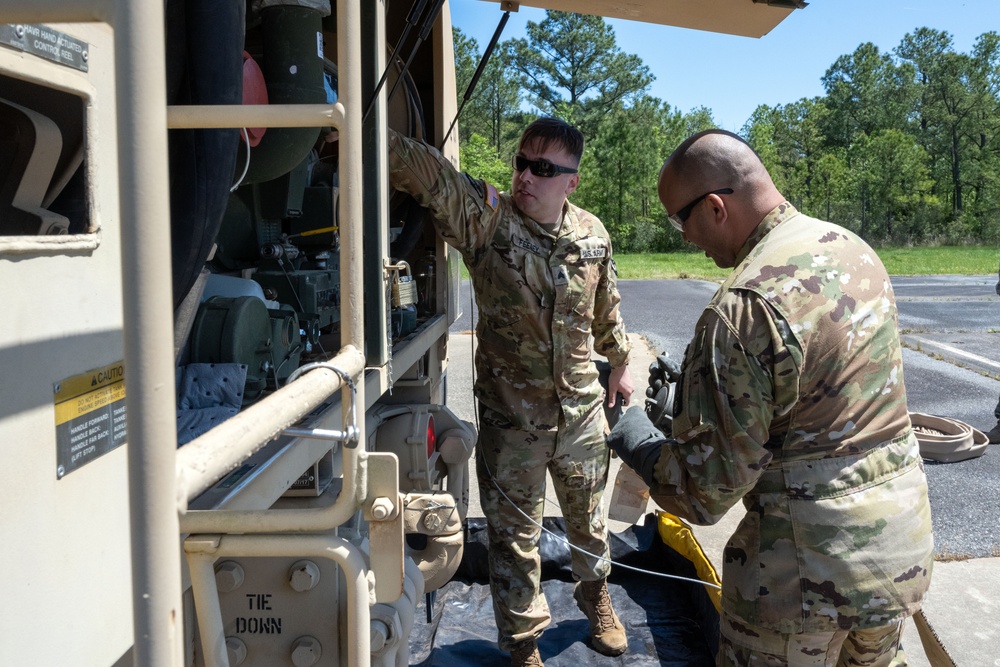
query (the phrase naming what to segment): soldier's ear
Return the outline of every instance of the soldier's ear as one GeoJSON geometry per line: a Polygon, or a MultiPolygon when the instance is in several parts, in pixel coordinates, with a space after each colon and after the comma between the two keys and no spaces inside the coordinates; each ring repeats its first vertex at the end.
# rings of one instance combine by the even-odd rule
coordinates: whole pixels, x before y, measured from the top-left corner
{"type": "Polygon", "coordinates": [[[716,194],[711,194],[706,197],[707,205],[711,206],[714,219],[717,225],[722,225],[727,221],[730,212],[726,206],[726,202],[723,198],[716,194]]]}
{"type": "Polygon", "coordinates": [[[577,189],[579,182],[579,175],[580,174],[576,173],[569,176],[567,187],[565,191],[565,195],[568,196],[577,189]]]}

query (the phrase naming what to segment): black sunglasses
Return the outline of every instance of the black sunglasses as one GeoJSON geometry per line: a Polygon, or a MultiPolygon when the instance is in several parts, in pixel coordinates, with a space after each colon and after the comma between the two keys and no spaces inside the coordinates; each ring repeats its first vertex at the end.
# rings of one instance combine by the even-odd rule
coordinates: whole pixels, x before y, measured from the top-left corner
{"type": "Polygon", "coordinates": [[[675,213],[667,217],[673,227],[683,233],[683,225],[690,216],[695,206],[709,196],[712,195],[732,194],[734,190],[730,188],[721,189],[706,193],[698,197],[680,209],[675,213]]]}
{"type": "Polygon", "coordinates": [[[561,173],[570,174],[577,173],[577,169],[556,165],[546,160],[530,160],[523,156],[519,155],[515,155],[512,159],[512,165],[515,171],[521,172],[528,168],[532,174],[538,177],[549,178],[561,173]]]}

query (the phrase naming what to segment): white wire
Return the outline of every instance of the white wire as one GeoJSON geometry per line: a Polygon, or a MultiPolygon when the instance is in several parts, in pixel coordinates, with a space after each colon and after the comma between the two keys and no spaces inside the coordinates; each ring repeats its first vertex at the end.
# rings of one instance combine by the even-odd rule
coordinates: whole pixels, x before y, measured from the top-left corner
{"type": "MultiPolygon", "coordinates": [[[[526,519],[535,526],[555,539],[564,542],[570,548],[592,558],[609,563],[620,568],[654,576],[691,582],[718,589],[722,589],[719,585],[698,579],[647,570],[624,564],[589,552],[573,544],[567,539],[547,529],[528,515],[507,496],[498,484],[489,467],[484,459],[483,463],[491,481],[506,501],[526,519]]],[[[475,295],[470,276],[470,321],[472,334],[470,338],[470,349],[473,357],[471,365],[473,388],[475,385],[475,367],[474,350],[475,342],[474,299],[475,295]]],[[[476,423],[477,431],[480,430],[477,405],[474,399],[474,416],[476,423]]],[[[548,498],[542,498],[547,502],[552,503],[548,498]]]]}
{"type": "Polygon", "coordinates": [[[242,128],[242,132],[246,145],[246,158],[243,171],[236,183],[230,188],[230,192],[235,192],[247,175],[250,162],[250,148],[248,132],[246,128],[242,128]]]}
{"type": "MultiPolygon", "coordinates": [[[[599,555],[593,554],[573,544],[566,538],[557,534],[543,526],[527,514],[506,495],[497,482],[485,460],[482,461],[491,481],[506,501],[526,519],[535,526],[555,539],[563,542],[570,548],[592,558],[612,564],[617,567],[644,574],[695,583],[713,588],[722,589],[719,585],[698,579],[647,570],[627,565],[599,555]]],[[[551,503],[549,499],[543,499],[551,503]]]]}

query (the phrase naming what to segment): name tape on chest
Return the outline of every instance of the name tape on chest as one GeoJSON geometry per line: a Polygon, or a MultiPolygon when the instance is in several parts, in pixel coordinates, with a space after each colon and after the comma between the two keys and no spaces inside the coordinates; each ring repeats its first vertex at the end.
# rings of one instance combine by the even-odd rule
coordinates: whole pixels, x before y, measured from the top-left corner
{"type": "Polygon", "coordinates": [[[593,247],[591,248],[581,248],[580,253],[580,257],[582,260],[593,259],[604,259],[607,255],[607,247],[593,247]]]}
{"type": "Polygon", "coordinates": [[[516,246],[523,249],[538,255],[545,256],[547,253],[544,248],[529,239],[514,235],[512,237],[512,243],[516,246]]]}

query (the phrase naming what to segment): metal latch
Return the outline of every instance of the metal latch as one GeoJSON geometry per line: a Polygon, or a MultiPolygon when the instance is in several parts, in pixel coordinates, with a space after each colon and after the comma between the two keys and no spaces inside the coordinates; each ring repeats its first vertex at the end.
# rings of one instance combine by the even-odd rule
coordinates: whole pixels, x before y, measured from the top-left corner
{"type": "Polygon", "coordinates": [[[307,372],[316,368],[324,368],[338,374],[350,390],[350,401],[349,422],[342,431],[323,429],[302,429],[290,427],[283,430],[284,435],[344,442],[345,446],[352,447],[357,446],[359,438],[359,432],[357,412],[357,387],[352,377],[345,371],[328,362],[313,362],[300,367],[290,374],[286,384],[290,384],[307,372]]]}

